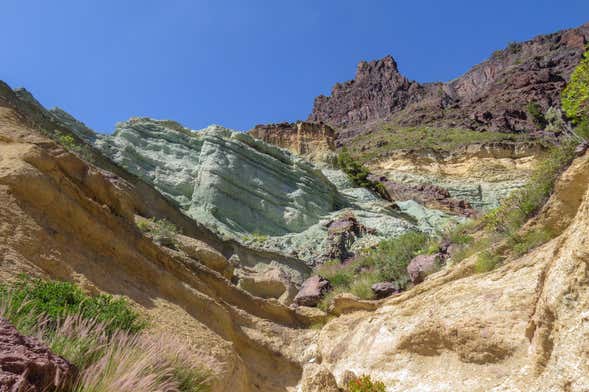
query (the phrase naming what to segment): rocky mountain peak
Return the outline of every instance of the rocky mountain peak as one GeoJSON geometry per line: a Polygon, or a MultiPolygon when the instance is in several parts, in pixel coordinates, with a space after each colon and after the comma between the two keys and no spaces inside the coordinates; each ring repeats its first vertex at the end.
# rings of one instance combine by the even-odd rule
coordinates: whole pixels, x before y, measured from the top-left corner
{"type": "Polygon", "coordinates": [[[391,55],[378,60],[359,62],[354,80],[335,84],[331,96],[320,96],[315,99],[313,110],[308,119],[327,123],[338,131],[338,144],[345,144],[345,140],[376,128],[386,121],[401,126],[418,126],[457,127],[473,129],[511,132],[536,131],[538,127],[527,113],[526,107],[529,102],[535,102],[544,110],[559,103],[560,93],[572,71],[582,57],[589,39],[589,23],[577,28],[539,36],[525,42],[511,43],[504,49],[496,51],[484,62],[475,66],[459,78],[449,82],[421,83],[410,81],[399,72],[397,63],[391,55]]]}

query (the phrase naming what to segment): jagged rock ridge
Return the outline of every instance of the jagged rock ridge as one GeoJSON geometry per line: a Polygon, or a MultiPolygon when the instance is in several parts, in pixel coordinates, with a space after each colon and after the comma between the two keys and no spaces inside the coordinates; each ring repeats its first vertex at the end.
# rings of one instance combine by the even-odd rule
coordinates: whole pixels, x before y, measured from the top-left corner
{"type": "Polygon", "coordinates": [[[329,98],[322,95],[316,98],[309,121],[323,121],[339,130],[338,140],[341,145],[348,138],[371,129],[386,121],[402,126],[429,125],[445,127],[462,127],[478,130],[521,131],[533,131],[538,128],[526,111],[526,105],[533,100],[544,109],[559,102],[560,94],[568,77],[581,58],[589,38],[589,23],[577,28],[541,36],[522,43],[512,43],[504,50],[495,52],[488,60],[476,66],[457,79],[444,83],[420,83],[409,80],[400,73],[394,59],[390,56],[371,62],[360,61],[354,80],[336,84],[329,98]]]}

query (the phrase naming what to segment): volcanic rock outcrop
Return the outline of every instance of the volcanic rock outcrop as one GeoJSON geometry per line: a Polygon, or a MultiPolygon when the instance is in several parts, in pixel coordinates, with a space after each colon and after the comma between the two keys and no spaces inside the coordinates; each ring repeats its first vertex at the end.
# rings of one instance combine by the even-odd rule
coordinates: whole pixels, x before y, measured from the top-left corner
{"type": "Polygon", "coordinates": [[[300,121],[295,123],[260,124],[256,126],[248,132],[252,136],[265,142],[271,144],[287,149],[296,155],[303,156],[312,161],[321,162],[328,161],[333,158],[335,147],[335,131],[330,127],[325,124],[305,122],[300,121]]]}
{"type": "Polygon", "coordinates": [[[362,61],[358,66],[354,80],[336,84],[330,96],[320,96],[315,99],[313,110],[308,120],[324,122],[338,130],[338,144],[345,144],[347,139],[375,128],[386,121],[399,126],[431,125],[442,127],[461,127],[478,130],[519,131],[534,131],[539,128],[526,109],[529,102],[534,102],[544,110],[559,103],[560,93],[572,71],[581,58],[589,38],[589,23],[577,28],[537,37],[523,43],[512,43],[505,49],[494,53],[489,59],[473,68],[457,79],[444,83],[420,83],[409,80],[399,73],[396,61],[390,56],[370,62],[362,61]]]}

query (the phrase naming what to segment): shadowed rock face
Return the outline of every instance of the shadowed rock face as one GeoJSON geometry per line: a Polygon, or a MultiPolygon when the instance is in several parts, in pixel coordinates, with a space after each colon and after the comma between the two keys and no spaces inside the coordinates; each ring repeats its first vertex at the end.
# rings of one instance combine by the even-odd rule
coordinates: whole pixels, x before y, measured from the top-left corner
{"type": "Polygon", "coordinates": [[[451,127],[463,127],[479,130],[522,131],[534,131],[537,127],[527,113],[526,106],[530,101],[536,102],[544,109],[559,102],[560,93],[572,71],[580,60],[586,44],[589,40],[589,23],[578,28],[537,37],[524,43],[511,44],[504,50],[495,52],[488,60],[474,67],[462,76],[447,83],[421,83],[410,81],[399,73],[395,60],[390,56],[375,61],[359,63],[354,81],[335,84],[330,97],[320,96],[315,99],[313,110],[308,120],[325,122],[339,130],[338,143],[342,144],[347,139],[374,128],[385,120],[401,126],[427,125],[451,127]]]}

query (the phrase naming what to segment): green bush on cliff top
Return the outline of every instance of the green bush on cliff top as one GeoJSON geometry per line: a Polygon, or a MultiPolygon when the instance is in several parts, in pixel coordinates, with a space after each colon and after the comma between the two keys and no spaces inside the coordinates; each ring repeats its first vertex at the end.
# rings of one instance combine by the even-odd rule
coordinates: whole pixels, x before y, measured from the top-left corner
{"type": "Polygon", "coordinates": [[[567,85],[563,91],[561,103],[564,111],[568,118],[572,120],[574,124],[579,124],[589,119],[589,49],[584,55],[584,57],[580,63],[573,72],[567,85]]]}

